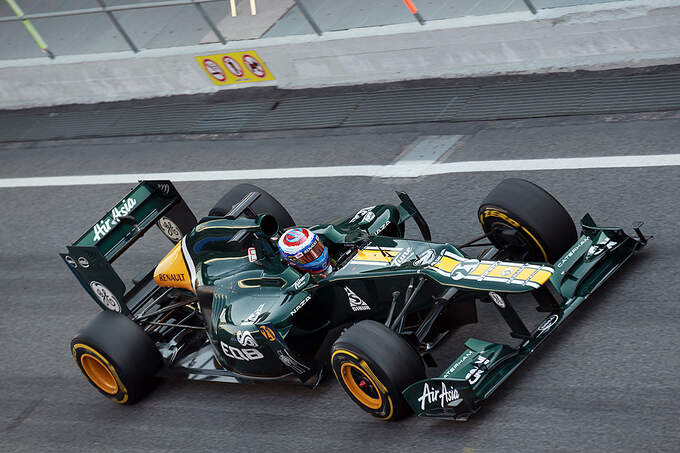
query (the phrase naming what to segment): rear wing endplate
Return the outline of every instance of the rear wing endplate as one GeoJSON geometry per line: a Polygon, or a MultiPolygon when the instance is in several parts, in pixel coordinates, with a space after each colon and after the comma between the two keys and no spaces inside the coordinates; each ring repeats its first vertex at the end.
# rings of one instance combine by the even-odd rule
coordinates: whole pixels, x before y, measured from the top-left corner
{"type": "Polygon", "coordinates": [[[67,246],[68,253],[60,255],[66,264],[93,299],[104,309],[127,312],[126,302],[130,295],[136,292],[152,278],[152,272],[134,286],[129,292],[125,293],[125,285],[110,264],[121,255],[153,226],[157,225],[163,234],[173,243],[179,242],[197,223],[195,217],[171,182],[164,180],[159,181],[142,181],[117,203],[87,231],[71,245],[67,246]]]}

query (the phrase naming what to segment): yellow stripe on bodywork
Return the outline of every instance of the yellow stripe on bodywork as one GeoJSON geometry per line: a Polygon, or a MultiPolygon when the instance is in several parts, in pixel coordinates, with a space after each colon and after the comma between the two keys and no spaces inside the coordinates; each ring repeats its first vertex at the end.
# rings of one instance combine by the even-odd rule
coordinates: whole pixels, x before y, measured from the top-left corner
{"type": "Polygon", "coordinates": [[[353,260],[360,261],[364,261],[381,262],[390,263],[399,252],[385,251],[384,250],[384,254],[377,250],[359,250],[353,260]]]}
{"type": "Polygon", "coordinates": [[[518,275],[517,275],[512,279],[519,280],[526,280],[537,270],[534,268],[525,268],[525,269],[521,271],[518,275]]]}
{"type": "Polygon", "coordinates": [[[542,285],[552,276],[552,272],[551,272],[547,270],[540,270],[532,277],[530,281],[536,283],[540,285],[542,285]]]}
{"type": "Polygon", "coordinates": [[[443,256],[439,261],[433,265],[435,267],[449,273],[461,262],[451,258],[447,256],[443,256]]]}
{"type": "Polygon", "coordinates": [[[496,265],[487,275],[489,277],[508,278],[514,274],[519,270],[521,266],[496,265]]]}
{"type": "Polygon", "coordinates": [[[473,271],[469,273],[469,275],[476,276],[480,276],[484,274],[491,266],[491,264],[484,264],[480,263],[473,271]]]}

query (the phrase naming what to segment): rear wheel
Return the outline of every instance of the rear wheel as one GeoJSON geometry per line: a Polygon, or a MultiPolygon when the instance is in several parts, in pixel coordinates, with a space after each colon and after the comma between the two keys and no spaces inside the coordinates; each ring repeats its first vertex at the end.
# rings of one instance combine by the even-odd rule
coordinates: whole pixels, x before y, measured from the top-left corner
{"type": "Polygon", "coordinates": [[[508,258],[517,260],[544,261],[553,263],[563,255],[577,240],[576,228],[569,214],[555,198],[542,188],[526,180],[513,178],[504,180],[489,193],[482,203],[478,211],[478,216],[484,230],[489,236],[490,240],[499,250],[503,250],[508,258]]]}
{"type": "Polygon", "coordinates": [[[140,327],[124,315],[104,310],[88,324],[73,339],[71,343],[72,353],[78,367],[92,385],[105,396],[120,404],[131,404],[145,396],[151,388],[152,378],[162,365],[162,358],[151,339],[140,327]]]}
{"type": "Polygon", "coordinates": [[[249,192],[258,192],[262,195],[251,205],[251,209],[258,215],[267,213],[273,215],[276,219],[281,229],[285,229],[294,225],[294,221],[286,209],[270,194],[257,186],[251,184],[243,183],[234,187],[221,198],[209,212],[209,216],[224,216],[231,210],[233,206],[244,198],[249,192]]]}
{"type": "Polygon", "coordinates": [[[337,339],[332,348],[331,365],[338,381],[350,398],[365,411],[382,420],[397,420],[408,415],[411,411],[401,392],[409,385],[425,377],[425,369],[419,354],[402,338],[384,325],[370,320],[366,320],[353,325],[337,339]]]}

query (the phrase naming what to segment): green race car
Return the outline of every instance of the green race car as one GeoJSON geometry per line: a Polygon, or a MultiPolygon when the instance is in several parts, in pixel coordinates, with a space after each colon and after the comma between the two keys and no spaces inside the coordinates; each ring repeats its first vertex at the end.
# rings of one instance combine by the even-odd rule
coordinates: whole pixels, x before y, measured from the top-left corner
{"type": "Polygon", "coordinates": [[[104,395],[119,403],[133,403],[146,395],[156,374],[181,376],[189,379],[234,382],[292,379],[313,388],[330,368],[349,397],[364,410],[383,420],[396,420],[412,412],[424,416],[466,420],[527,357],[598,287],[647,241],[636,224],[634,238],[619,228],[598,227],[587,213],[583,218],[579,236],[570,216],[555,198],[531,182],[508,178],[490,192],[478,210],[483,233],[479,238],[455,244],[432,242],[428,225],[406,192],[397,192],[401,203],[369,206],[329,223],[307,226],[327,249],[332,271],[312,275],[291,264],[280,254],[276,241],[295,223],[283,206],[264,190],[249,184],[240,184],[224,195],[207,216],[198,221],[170,181],[142,181],[61,255],[70,270],[103,311],[77,334],[71,344],[73,357],[86,378],[104,395]],[[426,377],[426,368],[437,366],[430,353],[455,327],[477,321],[476,303],[493,303],[519,344],[513,346],[469,338],[464,352],[438,377],[426,377]],[[110,264],[156,224],[174,246],[155,268],[141,273],[128,288],[110,264]],[[529,293],[546,317],[534,327],[528,327],[512,307],[508,294],[529,293]],[[413,219],[424,239],[405,239],[405,224],[413,219]]]}

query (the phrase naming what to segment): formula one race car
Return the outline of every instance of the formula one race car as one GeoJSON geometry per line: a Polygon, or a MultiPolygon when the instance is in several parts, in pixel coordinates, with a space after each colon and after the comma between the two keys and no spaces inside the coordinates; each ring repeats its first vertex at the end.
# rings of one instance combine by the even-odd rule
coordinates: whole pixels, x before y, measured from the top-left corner
{"type": "Polygon", "coordinates": [[[429,227],[408,195],[399,191],[400,205],[372,205],[339,220],[307,227],[328,249],[333,271],[319,276],[301,271],[282,258],[275,241],[295,223],[287,211],[266,191],[245,183],[230,190],[203,219],[198,222],[170,181],[143,181],[60,256],[102,311],[71,340],[72,355],[84,375],[102,394],[119,403],[132,403],[145,395],[155,374],[179,375],[189,379],[235,382],[291,378],[313,388],[330,367],[345,391],[364,410],[381,419],[396,420],[413,411],[419,415],[465,421],[534,350],[607,278],[647,241],[636,224],[636,239],[617,228],[598,227],[587,213],[582,219],[580,237],[566,209],[543,189],[526,180],[509,179],[502,182],[483,200],[478,212],[484,235],[459,245],[431,242],[429,227]],[[474,339],[466,341],[467,349],[438,377],[426,379],[426,365],[434,366],[430,352],[454,327],[476,321],[476,302],[492,302],[520,343],[516,347],[474,339]],[[176,245],[155,268],[138,276],[129,290],[110,264],[155,225],[176,245]],[[546,317],[534,328],[527,327],[510,304],[509,294],[530,293],[546,317]],[[404,239],[406,221],[413,218],[425,240],[404,239]],[[480,245],[483,252],[473,256],[463,251],[480,245]]]}

